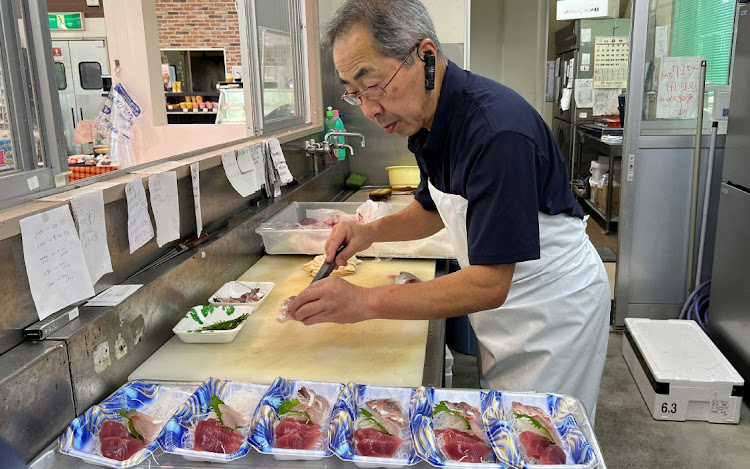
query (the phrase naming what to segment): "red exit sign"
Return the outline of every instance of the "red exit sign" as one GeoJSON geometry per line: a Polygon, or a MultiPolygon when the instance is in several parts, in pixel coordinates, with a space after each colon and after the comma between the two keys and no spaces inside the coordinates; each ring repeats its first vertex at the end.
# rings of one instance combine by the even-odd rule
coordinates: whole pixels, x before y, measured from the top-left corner
{"type": "Polygon", "coordinates": [[[52,49],[54,58],[55,57],[63,57],[62,48],[58,47],[53,47],[52,49]]]}

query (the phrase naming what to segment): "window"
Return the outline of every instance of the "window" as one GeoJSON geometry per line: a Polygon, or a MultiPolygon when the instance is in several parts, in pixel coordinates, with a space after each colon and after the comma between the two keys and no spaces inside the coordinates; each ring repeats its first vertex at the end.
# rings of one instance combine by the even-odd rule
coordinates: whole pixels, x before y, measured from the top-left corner
{"type": "Polygon", "coordinates": [[[301,26],[303,22],[299,0],[255,0],[255,8],[258,56],[262,106],[259,115],[263,123],[263,133],[304,123],[307,116],[305,92],[306,88],[304,62],[304,40],[301,26]]]}
{"type": "Polygon", "coordinates": [[[57,85],[57,90],[63,90],[67,89],[67,83],[65,65],[59,62],[55,62],[55,73],[57,85]]]}
{"type": "Polygon", "coordinates": [[[80,80],[81,88],[87,90],[102,89],[103,85],[101,64],[97,62],[80,62],[79,65],[80,80]]]}
{"type": "Polygon", "coordinates": [[[9,110],[5,84],[3,80],[5,67],[2,65],[0,73],[0,173],[10,171],[15,169],[15,165],[13,157],[13,149],[12,128],[10,120],[11,116],[9,110]]]}

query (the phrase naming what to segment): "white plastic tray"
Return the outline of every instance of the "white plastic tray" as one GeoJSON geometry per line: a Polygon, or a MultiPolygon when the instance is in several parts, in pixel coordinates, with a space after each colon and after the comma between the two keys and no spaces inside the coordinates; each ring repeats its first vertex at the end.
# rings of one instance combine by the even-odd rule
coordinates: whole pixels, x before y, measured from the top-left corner
{"type": "Polygon", "coordinates": [[[253,306],[247,305],[233,305],[229,306],[207,305],[199,305],[193,307],[186,313],[185,317],[178,322],[173,331],[181,340],[187,343],[229,343],[236,337],[244,325],[246,321],[245,319],[236,327],[230,330],[217,330],[197,331],[203,327],[223,321],[235,319],[245,314],[251,314],[253,310],[253,306]]]}
{"type": "Polygon", "coordinates": [[[268,295],[275,286],[275,283],[271,282],[239,281],[233,281],[225,284],[209,298],[209,305],[237,306],[250,305],[257,309],[264,302],[268,295]],[[260,288],[263,295],[258,302],[240,303],[236,303],[216,301],[217,298],[227,298],[238,297],[249,292],[255,288],[260,288]]]}

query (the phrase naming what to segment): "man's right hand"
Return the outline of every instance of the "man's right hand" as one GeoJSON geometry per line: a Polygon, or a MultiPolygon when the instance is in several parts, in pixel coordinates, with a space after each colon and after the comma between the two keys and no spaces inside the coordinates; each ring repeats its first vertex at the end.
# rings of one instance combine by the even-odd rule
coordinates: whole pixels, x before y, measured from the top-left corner
{"type": "Polygon", "coordinates": [[[325,245],[326,262],[332,262],[338,248],[342,245],[346,246],[335,259],[337,266],[342,266],[346,264],[348,260],[358,252],[362,251],[370,247],[376,238],[376,231],[374,225],[357,225],[346,222],[340,222],[334,226],[330,235],[325,245]]]}

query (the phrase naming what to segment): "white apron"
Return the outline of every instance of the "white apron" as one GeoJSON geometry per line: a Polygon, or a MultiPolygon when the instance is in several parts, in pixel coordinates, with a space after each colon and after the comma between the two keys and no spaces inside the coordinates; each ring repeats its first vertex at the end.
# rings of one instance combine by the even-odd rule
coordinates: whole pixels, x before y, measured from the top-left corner
{"type": "MultiPolygon", "coordinates": [[[[469,318],[478,340],[482,387],[502,390],[550,392],[570,395],[580,400],[593,423],[599,386],[607,351],[611,304],[609,282],[602,262],[585,231],[586,221],[562,214],[553,217],[539,212],[541,259],[517,263],[506,302],[500,308],[471,314],[469,318]]],[[[450,236],[458,262],[463,269],[469,266],[466,216],[469,202],[460,196],[441,192],[429,182],[430,193],[450,236]]]]}

